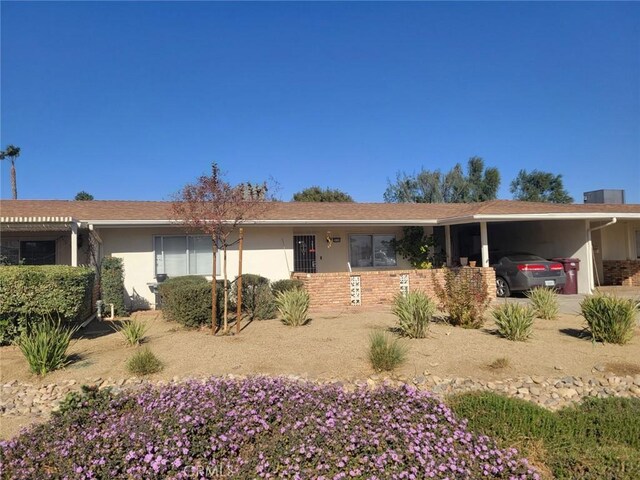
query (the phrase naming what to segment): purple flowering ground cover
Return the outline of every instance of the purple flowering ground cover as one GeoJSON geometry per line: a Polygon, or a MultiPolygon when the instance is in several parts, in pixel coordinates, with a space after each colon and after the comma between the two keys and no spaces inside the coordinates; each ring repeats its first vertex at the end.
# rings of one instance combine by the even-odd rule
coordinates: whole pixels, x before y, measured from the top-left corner
{"type": "Polygon", "coordinates": [[[350,393],[337,386],[298,382],[280,378],[256,377],[244,380],[212,378],[204,382],[193,381],[120,394],[110,401],[92,408],[81,408],[53,418],[48,423],[32,427],[14,439],[0,443],[0,465],[3,478],[19,479],[170,478],[344,478],[399,479],[538,478],[538,473],[514,450],[500,450],[490,438],[469,432],[464,421],[459,420],[446,405],[428,393],[405,387],[384,386],[372,391],[364,388],[350,393]]]}

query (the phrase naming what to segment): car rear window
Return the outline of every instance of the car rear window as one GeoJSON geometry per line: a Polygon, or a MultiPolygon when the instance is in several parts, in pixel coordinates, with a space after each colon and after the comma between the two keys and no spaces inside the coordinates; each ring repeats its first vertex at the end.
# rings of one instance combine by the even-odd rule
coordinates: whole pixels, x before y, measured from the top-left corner
{"type": "Polygon", "coordinates": [[[538,256],[530,254],[514,254],[512,255],[508,255],[507,258],[508,258],[512,261],[516,262],[537,261],[544,261],[546,260],[538,256]]]}

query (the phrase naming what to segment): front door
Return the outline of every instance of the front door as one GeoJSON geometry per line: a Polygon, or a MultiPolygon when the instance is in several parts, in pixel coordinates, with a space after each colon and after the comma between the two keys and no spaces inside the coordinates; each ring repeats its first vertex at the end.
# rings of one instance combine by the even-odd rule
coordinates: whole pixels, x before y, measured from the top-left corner
{"type": "Polygon", "coordinates": [[[314,235],[294,235],[293,239],[294,241],[294,272],[312,273],[316,273],[316,244],[314,235]]]}

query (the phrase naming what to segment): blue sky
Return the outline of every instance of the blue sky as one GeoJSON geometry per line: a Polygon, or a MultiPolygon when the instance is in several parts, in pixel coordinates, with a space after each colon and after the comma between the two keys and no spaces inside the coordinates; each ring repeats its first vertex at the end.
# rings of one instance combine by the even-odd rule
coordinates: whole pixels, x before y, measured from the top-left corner
{"type": "MultiPolygon", "coordinates": [[[[279,197],[288,201],[294,192],[313,184],[343,189],[359,201],[381,201],[388,180],[400,169],[412,173],[422,168],[446,170],[476,154],[502,172],[501,198],[510,198],[508,185],[520,169],[540,169],[562,174],[569,192],[581,203],[583,191],[604,188],[625,188],[629,202],[640,203],[640,4],[624,3],[67,3],[1,2],[1,145],[14,144],[23,148],[17,163],[19,198],[71,198],[82,189],[101,199],[165,199],[218,161],[232,182],[273,178],[280,183],[279,197]]],[[[2,162],[1,198],[10,198],[8,162],[2,162]]]]}

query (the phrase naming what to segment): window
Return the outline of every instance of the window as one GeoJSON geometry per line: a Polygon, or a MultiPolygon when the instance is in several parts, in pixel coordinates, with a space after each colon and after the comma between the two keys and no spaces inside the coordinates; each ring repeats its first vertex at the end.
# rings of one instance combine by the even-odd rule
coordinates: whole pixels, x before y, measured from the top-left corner
{"type": "Polygon", "coordinates": [[[392,241],[396,239],[394,235],[350,235],[350,259],[352,267],[388,267],[397,266],[395,249],[393,248],[392,241]]]}
{"type": "Polygon", "coordinates": [[[636,236],[635,240],[636,246],[636,258],[640,259],[640,230],[639,230],[635,232],[636,236]]]}
{"type": "Polygon", "coordinates": [[[49,241],[20,241],[20,257],[25,265],[51,265],[55,264],[56,241],[53,240],[49,241]]]}
{"type": "Polygon", "coordinates": [[[0,245],[0,249],[1,263],[12,265],[24,264],[25,265],[52,265],[56,263],[56,240],[36,241],[20,241],[16,239],[3,239],[0,245]]]}
{"type": "MultiPolygon", "coordinates": [[[[165,274],[171,277],[190,275],[212,275],[212,239],[208,236],[155,236],[154,242],[156,274],[165,274]]],[[[218,258],[216,275],[220,273],[220,262],[218,258]]]]}

